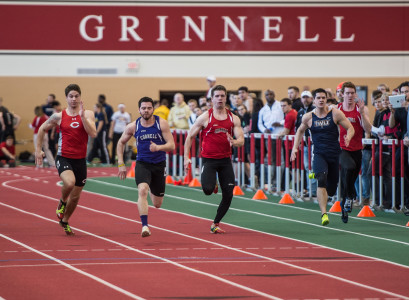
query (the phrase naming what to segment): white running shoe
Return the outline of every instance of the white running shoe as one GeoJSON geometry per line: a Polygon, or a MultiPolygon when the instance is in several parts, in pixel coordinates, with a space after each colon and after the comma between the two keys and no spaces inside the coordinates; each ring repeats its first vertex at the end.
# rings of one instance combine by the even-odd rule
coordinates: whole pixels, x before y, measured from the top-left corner
{"type": "Polygon", "coordinates": [[[151,234],[150,230],[148,226],[143,226],[142,229],[141,236],[144,237],[149,237],[151,234]]]}

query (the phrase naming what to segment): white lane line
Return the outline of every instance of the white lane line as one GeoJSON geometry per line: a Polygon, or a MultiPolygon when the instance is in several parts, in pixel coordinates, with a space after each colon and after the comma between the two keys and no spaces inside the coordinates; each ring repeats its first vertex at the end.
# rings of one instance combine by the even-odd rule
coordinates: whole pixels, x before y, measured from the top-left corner
{"type": "MultiPolygon", "coordinates": [[[[324,273],[307,268],[305,268],[292,264],[284,262],[271,258],[249,252],[214,242],[207,240],[191,236],[156,226],[151,226],[154,228],[192,239],[208,243],[231,250],[264,259],[308,272],[338,280],[344,282],[367,289],[376,291],[385,294],[409,300],[409,297],[400,295],[393,292],[388,291],[356,282],[334,275],[324,273]]],[[[141,223],[132,219],[126,218],[109,213],[97,210],[88,207],[82,206],[78,206],[84,209],[103,214],[111,216],[117,218],[135,223],[141,223]]],[[[6,184],[13,181],[8,181],[3,183],[4,186],[27,193],[39,196],[40,197],[50,199],[54,201],[58,201],[60,200],[41,194],[32,192],[22,189],[13,187],[6,184]]],[[[371,258],[375,260],[390,263],[404,268],[408,268],[408,266],[398,264],[380,259],[362,255],[357,256],[371,258]]],[[[108,198],[121,199],[119,200],[126,201],[126,200],[104,195],[108,198]]],[[[333,249],[339,252],[347,253],[349,252],[333,249]]],[[[33,215],[46,219],[44,217],[34,214],[33,215]]],[[[10,207],[19,211],[19,209],[11,206],[10,207]]],[[[8,205],[0,202],[1,205],[10,206],[8,205]]],[[[21,211],[21,212],[31,214],[31,213],[21,211]]],[[[133,249],[125,245],[127,249],[128,248],[133,249]]],[[[357,255],[357,254],[353,253],[349,254],[357,255]]],[[[101,237],[100,238],[105,240],[105,238],[101,237]]],[[[116,244],[118,242],[112,241],[116,244]]],[[[12,180],[15,181],[21,181],[19,180],[12,180]]],[[[317,247],[321,249],[323,247],[317,247]]],[[[295,240],[290,238],[289,238],[291,240],[295,240]]]]}
{"type": "MultiPolygon", "coordinates": [[[[362,233],[325,226],[320,225],[306,222],[298,220],[275,216],[267,214],[230,207],[229,210],[232,210],[248,214],[254,214],[260,216],[292,222],[298,223],[315,227],[319,228],[323,230],[329,230],[341,232],[348,233],[369,238],[382,240],[401,244],[409,246],[409,243],[397,240],[374,236],[362,233]]],[[[184,201],[191,202],[208,206],[218,207],[218,204],[209,203],[177,196],[166,194],[166,198],[172,198],[184,201]]],[[[137,191],[137,188],[124,186],[117,184],[110,183],[93,179],[88,179],[86,180],[96,182],[101,184],[115,186],[119,188],[128,189],[132,190],[137,191]]],[[[405,226],[388,223],[384,222],[379,222],[386,225],[395,226],[401,228],[407,228],[405,226]]],[[[306,209],[297,207],[297,209],[307,210],[310,211],[317,212],[316,210],[306,209]]],[[[269,202],[255,201],[255,203],[271,203],[269,202]]],[[[248,198],[238,197],[243,199],[250,200],[248,198]]],[[[116,197],[106,196],[109,197],[114,198],[116,197]]],[[[359,219],[364,219],[362,218],[356,218],[359,219]]],[[[274,202],[270,204],[275,204],[274,202]]]]}
{"type": "Polygon", "coordinates": [[[49,259],[59,264],[76,272],[92,279],[96,281],[101,284],[102,284],[127,296],[133,299],[136,299],[141,300],[145,298],[140,297],[106,281],[98,277],[72,266],[54,257],[37,250],[25,244],[2,234],[0,234],[0,237],[23,247],[31,251],[49,259]]]}
{"type": "MultiPolygon", "coordinates": [[[[282,299],[254,289],[220,277],[218,277],[213,274],[205,272],[198,270],[159,256],[146,252],[137,249],[116,241],[82,230],[77,227],[70,227],[77,231],[104,241],[121,246],[129,250],[166,262],[175,266],[179,268],[199,274],[210,278],[215,280],[238,288],[257,295],[270,299],[278,300],[282,300],[282,299]]],[[[2,205],[22,213],[30,215],[50,222],[57,223],[56,221],[42,216],[37,214],[22,210],[16,207],[11,206],[7,204],[0,202],[0,205],[2,205]]],[[[63,263],[64,262],[60,261],[46,254],[42,253],[42,255],[48,257],[53,260],[63,263]]],[[[28,249],[32,249],[40,254],[40,252],[28,246],[27,247],[28,249]]],[[[71,266],[68,264],[64,263],[63,265],[71,266]]],[[[137,298],[139,296],[133,295],[137,298]]],[[[0,236],[4,236],[1,233],[0,236]]],[[[92,276],[94,275],[88,274],[92,276]]]]}

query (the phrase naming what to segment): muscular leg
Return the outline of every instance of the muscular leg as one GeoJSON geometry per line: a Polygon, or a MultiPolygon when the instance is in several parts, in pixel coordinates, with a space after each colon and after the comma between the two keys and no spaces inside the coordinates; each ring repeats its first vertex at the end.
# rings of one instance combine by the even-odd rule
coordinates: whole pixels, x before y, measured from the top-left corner
{"type": "Polygon", "coordinates": [[[149,190],[149,187],[147,183],[140,183],[138,186],[138,200],[137,204],[139,213],[140,216],[144,215],[148,215],[148,202],[147,198],[149,190]]]}
{"type": "Polygon", "coordinates": [[[82,192],[83,186],[74,186],[74,187],[69,195],[69,196],[63,219],[61,220],[64,222],[68,222],[69,219],[75,210],[79,201],[81,192],[82,192]]]}
{"type": "Polygon", "coordinates": [[[163,198],[163,196],[161,197],[154,195],[151,193],[150,192],[150,196],[153,204],[155,208],[160,208],[162,205],[164,196],[163,198]]]}
{"type": "Polygon", "coordinates": [[[233,196],[234,183],[235,179],[233,168],[230,160],[228,160],[222,164],[218,170],[220,184],[222,192],[222,199],[219,205],[216,216],[214,220],[215,224],[219,223],[225,215],[230,207],[233,196]]]}
{"type": "Polygon", "coordinates": [[[327,213],[327,204],[328,196],[326,188],[318,187],[317,190],[317,198],[321,212],[321,214],[323,214],[327,213]]]}

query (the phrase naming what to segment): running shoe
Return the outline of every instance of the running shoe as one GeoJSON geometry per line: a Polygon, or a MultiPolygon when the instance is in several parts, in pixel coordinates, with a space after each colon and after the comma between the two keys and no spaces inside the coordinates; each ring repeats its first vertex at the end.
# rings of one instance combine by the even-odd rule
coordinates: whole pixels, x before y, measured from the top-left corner
{"type": "Polygon", "coordinates": [[[149,237],[151,234],[150,230],[148,226],[143,226],[142,229],[141,236],[144,237],[149,237]]]}
{"type": "Polygon", "coordinates": [[[60,199],[60,201],[56,211],[57,217],[61,220],[63,219],[66,206],[66,203],[61,200],[63,199],[60,199]]]}
{"type": "Polygon", "coordinates": [[[345,210],[344,207],[341,206],[342,213],[341,218],[344,223],[347,223],[348,221],[348,214],[345,210]]]}
{"type": "Polygon", "coordinates": [[[211,230],[210,232],[214,234],[222,234],[226,232],[219,227],[219,223],[213,223],[211,226],[211,230]]]}
{"type": "Polygon", "coordinates": [[[70,236],[74,235],[74,233],[70,227],[68,223],[69,222],[63,222],[62,219],[59,223],[62,228],[63,226],[64,232],[65,230],[66,235],[70,236]]]}
{"type": "Polygon", "coordinates": [[[216,194],[218,193],[218,183],[216,183],[213,193],[216,194]]]}
{"type": "Polygon", "coordinates": [[[321,221],[322,219],[322,225],[325,226],[329,224],[329,220],[327,212],[326,214],[325,212],[322,216],[321,221]]]}
{"type": "Polygon", "coordinates": [[[344,206],[344,208],[347,213],[351,213],[352,211],[352,203],[353,203],[352,199],[346,199],[344,206]]]}

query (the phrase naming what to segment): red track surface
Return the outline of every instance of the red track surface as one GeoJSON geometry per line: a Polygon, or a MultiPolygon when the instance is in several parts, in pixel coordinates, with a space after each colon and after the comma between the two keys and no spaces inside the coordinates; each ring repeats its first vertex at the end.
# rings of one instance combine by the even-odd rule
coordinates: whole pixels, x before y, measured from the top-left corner
{"type": "MultiPolygon", "coordinates": [[[[241,228],[224,225],[228,233],[224,235],[213,235],[209,233],[210,221],[163,210],[151,208],[149,214],[152,237],[141,239],[137,206],[133,203],[85,192],[70,222],[76,233],[75,237],[67,237],[59,226],[55,214],[60,188],[55,185],[60,180],[55,171],[37,170],[31,168],[19,168],[12,170],[0,170],[0,297],[7,299],[117,299],[129,297],[179,299],[259,298],[266,297],[288,299],[341,299],[348,298],[409,299],[409,294],[406,283],[409,272],[408,268],[381,261],[241,228]]],[[[116,169],[99,169],[89,170],[89,176],[107,176],[115,173],[116,169]]]]}

